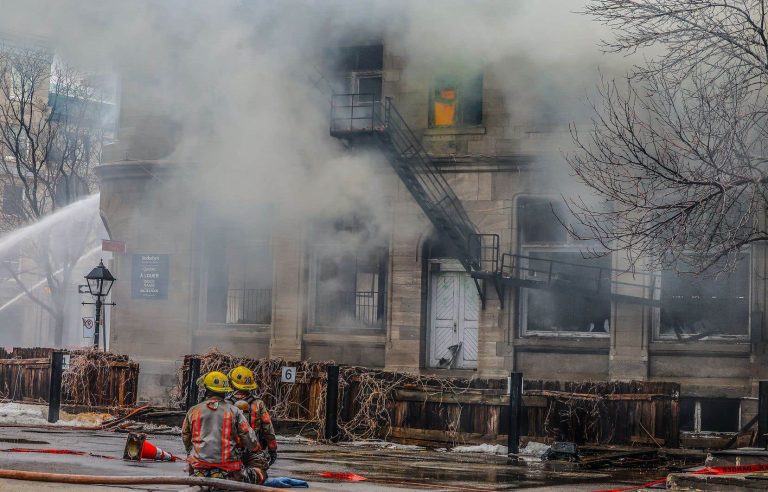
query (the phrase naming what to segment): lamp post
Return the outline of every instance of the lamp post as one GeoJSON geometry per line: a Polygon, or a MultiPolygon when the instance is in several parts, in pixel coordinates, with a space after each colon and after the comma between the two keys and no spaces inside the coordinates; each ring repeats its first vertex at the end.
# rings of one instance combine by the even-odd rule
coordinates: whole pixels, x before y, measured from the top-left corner
{"type": "MultiPolygon", "coordinates": [[[[83,302],[83,304],[95,304],[96,308],[94,335],[94,348],[98,349],[99,345],[99,336],[102,305],[116,305],[113,303],[105,303],[101,300],[108,295],[112,286],[116,279],[103,264],[101,259],[99,265],[93,269],[89,274],[85,276],[90,294],[95,298],[95,303],[89,303],[83,302]]],[[[105,342],[105,350],[106,348],[106,340],[105,342]]]]}

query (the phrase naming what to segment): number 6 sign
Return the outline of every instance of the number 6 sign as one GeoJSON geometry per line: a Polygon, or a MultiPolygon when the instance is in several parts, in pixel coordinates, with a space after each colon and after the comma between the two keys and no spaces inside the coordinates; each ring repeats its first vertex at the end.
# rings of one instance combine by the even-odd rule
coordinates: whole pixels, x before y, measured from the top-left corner
{"type": "Polygon", "coordinates": [[[295,383],[296,369],[295,367],[282,367],[282,373],[281,382],[288,383],[295,383]]]}

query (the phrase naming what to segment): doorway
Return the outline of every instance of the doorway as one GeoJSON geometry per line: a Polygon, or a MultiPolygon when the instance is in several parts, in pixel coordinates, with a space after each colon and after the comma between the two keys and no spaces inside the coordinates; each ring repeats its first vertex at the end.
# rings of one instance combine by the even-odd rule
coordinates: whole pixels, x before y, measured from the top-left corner
{"type": "Polygon", "coordinates": [[[474,281],[465,271],[447,271],[443,268],[430,274],[430,297],[429,366],[433,368],[458,369],[473,369],[477,367],[478,336],[480,301],[474,281]]]}

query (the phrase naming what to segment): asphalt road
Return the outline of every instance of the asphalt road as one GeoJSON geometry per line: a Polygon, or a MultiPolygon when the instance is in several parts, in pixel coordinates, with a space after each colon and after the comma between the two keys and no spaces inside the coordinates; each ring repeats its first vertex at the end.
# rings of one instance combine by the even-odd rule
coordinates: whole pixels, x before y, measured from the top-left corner
{"type": "MultiPolygon", "coordinates": [[[[288,476],[309,481],[312,489],[370,491],[413,490],[456,491],[496,491],[522,489],[533,490],[578,490],[585,491],[638,484],[657,478],[653,472],[626,474],[581,471],[539,463],[515,464],[500,456],[440,452],[421,450],[350,446],[332,446],[298,443],[281,443],[279,460],[270,471],[270,476],[288,476]],[[368,479],[360,482],[341,482],[318,477],[322,471],[356,473],[368,479]]],[[[121,433],[49,429],[0,427],[0,468],[43,472],[106,475],[184,475],[185,464],[181,462],[126,462],[121,459],[126,435],[121,433]],[[16,447],[71,449],[107,457],[9,452],[5,450],[16,447]]],[[[0,480],[0,491],[40,491],[54,488],[58,491],[133,490],[173,491],[183,488],[171,486],[139,487],[89,487],[0,480]]],[[[182,456],[184,452],[179,436],[149,435],[148,440],[167,451],[182,456]]]]}

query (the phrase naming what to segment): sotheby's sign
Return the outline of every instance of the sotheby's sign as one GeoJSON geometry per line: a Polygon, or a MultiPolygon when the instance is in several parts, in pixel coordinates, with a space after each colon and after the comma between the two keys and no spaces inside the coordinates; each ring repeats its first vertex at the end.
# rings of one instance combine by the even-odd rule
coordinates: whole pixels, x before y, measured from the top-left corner
{"type": "Polygon", "coordinates": [[[165,254],[134,254],[132,258],[132,298],[137,299],[167,299],[169,279],[169,255],[165,254]]]}

